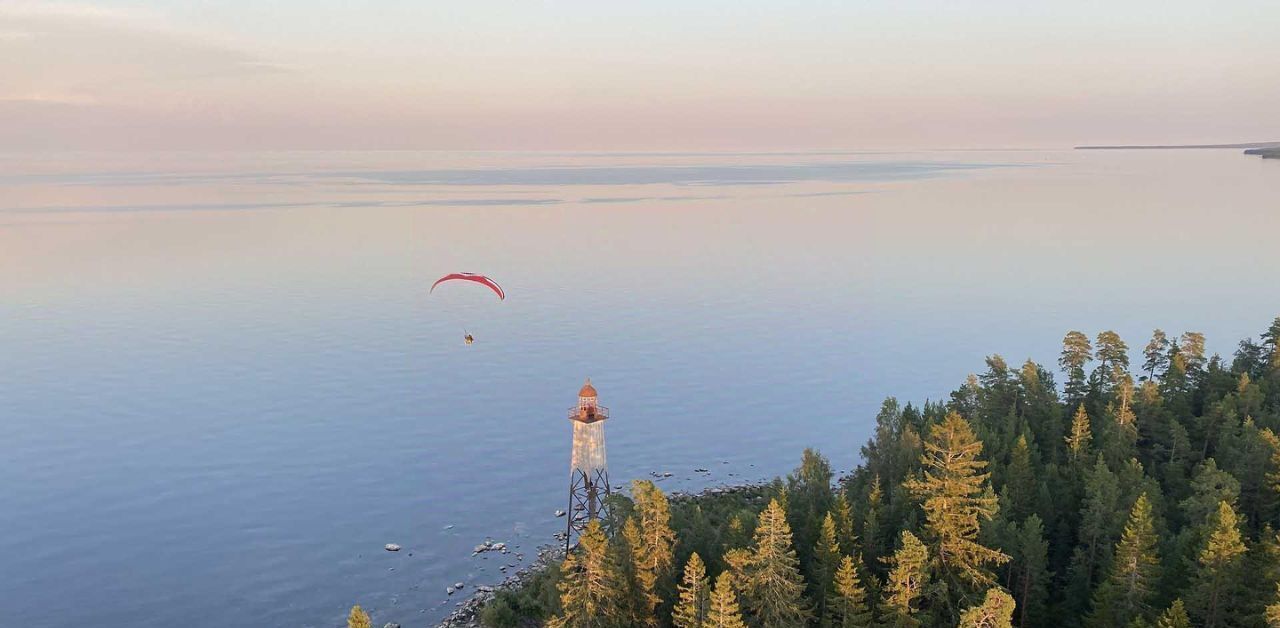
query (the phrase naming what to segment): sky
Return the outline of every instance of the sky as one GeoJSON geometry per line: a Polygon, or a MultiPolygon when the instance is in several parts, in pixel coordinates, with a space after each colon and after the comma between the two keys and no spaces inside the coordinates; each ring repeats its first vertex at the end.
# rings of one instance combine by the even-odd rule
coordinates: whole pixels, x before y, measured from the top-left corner
{"type": "Polygon", "coordinates": [[[887,0],[832,2],[693,1],[591,2],[374,0],[360,3],[332,0],[123,1],[76,2],[0,0],[0,151],[129,149],[202,150],[366,149],[494,150],[807,150],[1051,147],[1104,143],[1206,143],[1280,140],[1280,1],[987,2],[887,0]]]}

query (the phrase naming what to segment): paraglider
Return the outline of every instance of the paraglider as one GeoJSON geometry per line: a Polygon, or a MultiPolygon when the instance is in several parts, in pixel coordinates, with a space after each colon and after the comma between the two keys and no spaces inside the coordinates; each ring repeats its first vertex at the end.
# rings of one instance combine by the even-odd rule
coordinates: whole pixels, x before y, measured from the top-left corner
{"type": "Polygon", "coordinates": [[[436,287],[442,283],[455,280],[461,280],[474,282],[485,286],[492,290],[501,300],[505,300],[505,294],[502,288],[494,281],[486,276],[474,273],[452,273],[442,277],[434,282],[429,292],[433,292],[436,287]]]}
{"type": "MultiPolygon", "coordinates": [[[[461,272],[448,274],[440,278],[433,283],[428,293],[433,293],[437,286],[447,282],[456,281],[472,282],[488,288],[498,297],[500,301],[505,300],[505,292],[495,281],[488,277],[480,274],[474,273],[461,272]]],[[[464,328],[464,344],[470,347],[474,342],[474,336],[464,328]]]]}

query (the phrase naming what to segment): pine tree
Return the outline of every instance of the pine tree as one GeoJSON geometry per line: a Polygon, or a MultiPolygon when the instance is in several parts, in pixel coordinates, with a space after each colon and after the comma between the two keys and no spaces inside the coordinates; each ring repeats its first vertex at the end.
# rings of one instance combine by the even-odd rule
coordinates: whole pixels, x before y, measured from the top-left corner
{"type": "Polygon", "coordinates": [[[1232,594],[1241,575],[1239,571],[1246,548],[1240,532],[1238,518],[1230,503],[1222,501],[1207,523],[1210,531],[1197,560],[1199,566],[1193,591],[1197,608],[1197,615],[1204,628],[1213,628],[1230,624],[1228,620],[1235,606],[1232,594]]]}
{"type": "Polygon", "coordinates": [[[1269,350],[1270,367],[1273,369],[1280,369],[1280,317],[1277,316],[1267,331],[1262,334],[1263,347],[1269,350]]]}
{"type": "Polygon", "coordinates": [[[721,573],[715,583],[715,587],[711,594],[707,620],[705,624],[705,628],[746,628],[738,603],[733,576],[727,571],[721,573]]]}
{"type": "Polygon", "coordinates": [[[753,553],[747,566],[743,588],[744,605],[755,619],[754,624],[762,628],[779,628],[799,626],[808,620],[809,612],[805,605],[803,595],[805,584],[799,569],[799,562],[792,544],[792,534],[781,505],[775,498],[760,515],[755,535],[753,553]]]}
{"type": "Polygon", "coordinates": [[[997,588],[988,589],[983,602],[979,605],[962,611],[959,628],[1012,628],[1012,617],[1015,607],[1014,599],[1006,592],[997,588]]]}
{"type": "Polygon", "coordinates": [[[371,617],[357,604],[351,608],[347,621],[348,628],[371,628],[371,617]]]}
{"type": "Polygon", "coordinates": [[[1094,623],[1100,626],[1122,626],[1137,618],[1145,616],[1150,609],[1150,604],[1159,576],[1159,559],[1156,546],[1158,542],[1150,503],[1145,493],[1135,501],[1120,541],[1116,547],[1115,554],[1108,579],[1098,591],[1095,603],[1094,623]]]}
{"type": "Polygon", "coordinates": [[[829,593],[833,586],[836,571],[839,567],[841,554],[837,539],[835,519],[829,512],[824,519],[815,548],[811,565],[809,582],[811,593],[810,598],[814,603],[814,615],[822,619],[826,614],[829,593]]]}
{"type": "Polygon", "coordinates": [[[883,624],[900,628],[913,628],[921,624],[915,616],[917,612],[917,602],[924,592],[929,580],[928,551],[915,535],[904,529],[901,534],[901,546],[887,562],[890,567],[888,578],[885,584],[881,615],[883,624]]]}
{"type": "Polygon", "coordinates": [[[710,584],[706,574],[705,566],[699,555],[695,552],[690,557],[684,569],[683,580],[678,588],[679,600],[673,611],[672,619],[675,628],[704,628],[707,622],[710,599],[710,584]]]}
{"type": "Polygon", "coordinates": [[[832,628],[871,628],[874,622],[871,610],[868,605],[868,596],[866,588],[862,585],[854,559],[845,555],[837,571],[827,605],[823,625],[832,628]]]}
{"type": "Polygon", "coordinates": [[[949,581],[974,588],[988,586],[994,582],[994,577],[987,566],[1004,564],[1010,557],[978,542],[981,521],[990,519],[998,512],[998,504],[988,485],[989,473],[984,471],[987,463],[979,457],[983,445],[974,435],[968,423],[957,413],[951,412],[939,423],[932,426],[921,460],[925,468],[923,479],[911,479],[903,485],[923,502],[922,506],[926,516],[925,529],[935,549],[938,572],[949,581]]]}
{"type": "Polygon", "coordinates": [[[1156,624],[1156,628],[1193,628],[1185,609],[1181,599],[1175,599],[1169,608],[1161,615],[1156,624]]]}
{"type": "Polygon", "coordinates": [[[1165,332],[1158,328],[1154,330],[1151,340],[1144,349],[1145,361],[1142,368],[1148,372],[1148,379],[1155,379],[1157,370],[1163,372],[1168,366],[1168,354],[1170,343],[1165,332]]]}
{"type": "Polygon", "coordinates": [[[1065,438],[1072,462],[1085,459],[1088,454],[1092,436],[1088,414],[1083,403],[1081,403],[1074,414],[1069,435],[1065,438]]]}
{"type": "Polygon", "coordinates": [[[1127,345],[1115,331],[1104,331],[1097,335],[1095,356],[1098,361],[1098,365],[1094,370],[1092,379],[1095,387],[1101,392],[1106,393],[1113,389],[1118,382],[1118,375],[1127,375],[1127,370],[1129,366],[1128,349],[1127,345]]]}
{"type": "Polygon", "coordinates": [[[1181,335],[1177,350],[1187,372],[1192,373],[1201,369],[1205,361],[1205,339],[1203,334],[1199,332],[1185,332],[1181,335]]]}
{"type": "Polygon", "coordinates": [[[638,615],[644,619],[646,625],[654,626],[658,624],[657,608],[662,604],[672,572],[674,561],[675,534],[670,525],[670,512],[667,498],[652,482],[638,480],[633,483],[632,490],[635,507],[635,516],[638,520],[639,539],[628,538],[635,578],[641,604],[638,615]]]}
{"type": "Polygon", "coordinates": [[[620,598],[625,589],[607,539],[599,522],[593,520],[587,526],[579,540],[578,548],[566,557],[561,570],[563,577],[559,585],[562,612],[548,621],[548,628],[599,628],[603,626],[622,626],[628,621],[620,598]]]}
{"type": "Polygon", "coordinates": [[[1087,385],[1084,367],[1092,358],[1092,347],[1087,336],[1078,331],[1070,331],[1063,339],[1063,348],[1059,361],[1059,365],[1068,377],[1064,390],[1068,401],[1073,403],[1081,400],[1087,390],[1087,385]]]}

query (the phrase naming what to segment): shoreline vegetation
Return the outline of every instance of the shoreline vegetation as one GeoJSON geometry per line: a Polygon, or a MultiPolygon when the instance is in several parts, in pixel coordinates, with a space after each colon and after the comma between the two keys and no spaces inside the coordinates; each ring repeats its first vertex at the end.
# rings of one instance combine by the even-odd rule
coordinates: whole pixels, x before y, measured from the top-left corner
{"type": "Polygon", "coordinates": [[[563,562],[557,556],[472,604],[468,618],[445,626],[608,628],[639,626],[658,628],[930,627],[999,628],[1050,626],[1090,628],[1280,628],[1280,323],[1279,316],[1257,338],[1240,341],[1230,358],[1206,355],[1204,334],[1189,331],[1174,337],[1157,328],[1131,365],[1129,345],[1114,332],[1067,332],[1054,369],[1029,360],[1015,368],[995,354],[945,400],[903,405],[891,397],[884,401],[857,468],[838,480],[825,456],[807,448],[795,472],[766,484],[667,497],[651,481],[633,481],[630,496],[614,495],[608,519],[592,524],[563,562]]]}

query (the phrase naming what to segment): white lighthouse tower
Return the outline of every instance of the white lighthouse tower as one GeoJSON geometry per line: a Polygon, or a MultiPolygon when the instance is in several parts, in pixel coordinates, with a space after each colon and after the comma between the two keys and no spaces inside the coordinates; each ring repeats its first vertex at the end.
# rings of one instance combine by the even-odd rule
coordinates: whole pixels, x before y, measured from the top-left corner
{"type": "Polygon", "coordinates": [[[573,426],[573,436],[569,490],[569,508],[567,513],[566,552],[571,545],[574,535],[582,532],[589,521],[599,519],[606,515],[606,499],[611,493],[608,477],[604,425],[609,416],[609,409],[599,405],[597,392],[588,378],[579,392],[577,405],[569,410],[569,418],[573,426]]]}

